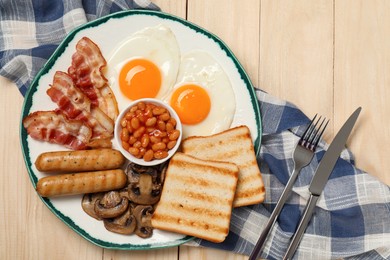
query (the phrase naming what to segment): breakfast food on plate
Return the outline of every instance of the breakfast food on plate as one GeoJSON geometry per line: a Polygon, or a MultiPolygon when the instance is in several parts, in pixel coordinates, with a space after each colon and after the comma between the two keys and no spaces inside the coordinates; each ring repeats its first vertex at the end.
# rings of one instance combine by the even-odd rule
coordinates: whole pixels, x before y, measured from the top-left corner
{"type": "Polygon", "coordinates": [[[235,110],[235,96],[229,78],[222,68],[214,58],[204,51],[194,50],[183,55],[181,61],[178,76],[174,88],[164,100],[171,105],[173,109],[177,112],[182,123],[183,133],[183,138],[194,135],[208,135],[220,132],[229,128],[232,122],[235,110]]]}
{"type": "Polygon", "coordinates": [[[150,222],[151,217],[153,213],[155,204],[159,201],[162,187],[164,181],[166,169],[166,162],[157,166],[142,166],[131,163],[126,168],[126,172],[128,179],[124,188],[112,191],[89,194],[85,194],[82,200],[82,208],[88,215],[98,220],[103,220],[105,228],[112,232],[129,235],[135,234],[143,238],[147,238],[153,235],[153,228],[150,222]]]}
{"type": "Polygon", "coordinates": [[[30,114],[23,119],[23,125],[27,132],[33,139],[62,145],[70,149],[76,150],[87,149],[92,133],[92,129],[87,125],[81,121],[68,119],[61,111],[57,110],[58,111],[37,111],[30,114]]]}
{"type": "Polygon", "coordinates": [[[112,53],[107,56],[108,64],[107,69],[105,74],[108,79],[118,101],[119,106],[128,104],[131,101],[142,98],[155,98],[160,99],[169,92],[176,79],[180,62],[180,50],[176,38],[170,28],[163,25],[159,25],[154,27],[148,27],[135,33],[117,45],[112,53]]]}
{"type": "Polygon", "coordinates": [[[183,137],[194,135],[204,135],[213,134],[228,129],[233,119],[235,108],[235,96],[229,78],[222,68],[213,57],[203,51],[192,51],[181,56],[180,50],[174,34],[169,28],[163,25],[140,30],[119,44],[113,53],[109,55],[107,68],[105,74],[108,79],[118,101],[121,110],[128,102],[142,98],[156,98],[169,104],[178,113],[183,125],[183,137]]]}
{"type": "Polygon", "coordinates": [[[146,161],[150,161],[154,159],[162,159],[168,157],[168,151],[173,148],[176,144],[180,135],[180,130],[176,129],[177,121],[173,118],[168,110],[162,106],[146,102],[139,102],[130,108],[120,122],[121,126],[120,138],[122,143],[122,147],[132,155],[137,158],[142,158],[146,161]]]}
{"type": "Polygon", "coordinates": [[[35,162],[35,166],[39,171],[50,172],[66,172],[89,171],[106,170],[120,168],[124,164],[125,160],[124,156],[118,151],[113,149],[93,149],[91,150],[65,151],[46,152],[39,155],[35,162]]]}
{"type": "Polygon", "coordinates": [[[107,116],[113,120],[115,120],[119,112],[116,99],[111,89],[108,85],[107,79],[104,76],[102,71],[107,63],[99,48],[92,40],[87,37],[83,37],[76,43],[76,51],[72,56],[72,60],[71,65],[68,69],[68,73],[72,78],[76,86],[91,100],[93,107],[97,107],[103,111],[107,116]]]}
{"type": "Polygon", "coordinates": [[[98,107],[92,107],[91,102],[88,97],[86,97],[80,89],[76,87],[71,77],[66,73],[57,70],[53,78],[53,84],[48,88],[47,93],[53,102],[57,103],[60,110],[70,119],[80,120],[84,122],[93,129],[93,134],[90,141],[98,139],[111,139],[113,135],[114,125],[114,121],[109,117],[98,107]]]}
{"type": "Polygon", "coordinates": [[[98,45],[85,36],[77,42],[67,72],[56,71],[46,93],[58,108],[52,111],[34,111],[24,118],[23,124],[30,136],[35,139],[62,145],[74,151],[43,152],[35,161],[36,170],[51,174],[38,180],[36,190],[43,197],[83,194],[82,208],[90,216],[103,222],[106,229],[112,232],[128,235],[135,234],[144,239],[152,236],[154,228],[176,232],[216,242],[224,241],[229,231],[232,208],[261,202],[264,198],[264,188],[256,160],[249,129],[243,126],[228,130],[234,118],[236,106],[235,95],[229,78],[219,63],[208,52],[193,50],[182,55],[173,31],[164,24],[139,30],[116,45],[106,61],[98,45]],[[174,112],[156,104],[141,102],[131,107],[120,121],[120,146],[137,158],[147,161],[167,158],[169,151],[180,143],[182,136],[187,138],[182,145],[184,153],[176,153],[169,162],[153,166],[142,166],[132,163],[125,164],[125,158],[119,151],[111,149],[111,140],[114,134],[114,122],[129,103],[140,98],[156,98],[170,105],[177,113],[182,124],[181,130],[174,112]]]}
{"type": "Polygon", "coordinates": [[[256,204],[262,202],[265,196],[265,190],[261,174],[257,162],[251,137],[249,128],[246,126],[238,126],[214,135],[203,137],[190,137],[182,141],[182,149],[184,153],[203,159],[221,161],[225,161],[235,163],[239,169],[239,174],[237,188],[233,205],[235,207],[256,204]]]}
{"type": "MultiPolygon", "coordinates": [[[[76,46],[77,51],[73,58],[71,67],[69,69],[71,75],[57,70],[53,78],[53,83],[47,91],[48,96],[60,107],[55,111],[40,111],[40,113],[35,112],[27,116],[24,120],[24,126],[27,130],[28,134],[35,139],[64,145],[69,148],[76,149],[111,147],[111,140],[113,136],[114,124],[118,111],[116,100],[101,71],[106,63],[97,46],[89,39],[85,37],[80,40],[76,46]],[[74,138],[68,140],[63,140],[68,134],[65,130],[74,128],[74,124],[85,124],[92,130],[92,134],[87,138],[83,138],[82,143],[72,144],[74,138]],[[60,119],[62,128],[58,128],[59,124],[53,126],[52,120],[48,119],[47,116],[54,113],[61,114],[60,118],[57,115],[55,119],[60,119]],[[56,138],[60,136],[61,142],[51,136],[46,134],[47,129],[52,134],[56,134],[56,138]]],[[[79,139],[73,133],[71,135],[79,139]]]]}
{"type": "Polygon", "coordinates": [[[176,153],[171,159],[167,170],[160,200],[157,205],[151,221],[153,227],[156,228],[175,232],[193,236],[215,242],[223,242],[228,234],[234,194],[236,189],[238,174],[238,169],[236,165],[232,163],[211,161],[206,161],[181,153],[176,153]]]}
{"type": "Polygon", "coordinates": [[[38,180],[36,191],[43,197],[47,197],[79,194],[100,192],[114,190],[122,188],[126,185],[127,177],[122,169],[114,169],[116,170],[97,171],[68,174],[63,174],[44,177],[38,180]]]}

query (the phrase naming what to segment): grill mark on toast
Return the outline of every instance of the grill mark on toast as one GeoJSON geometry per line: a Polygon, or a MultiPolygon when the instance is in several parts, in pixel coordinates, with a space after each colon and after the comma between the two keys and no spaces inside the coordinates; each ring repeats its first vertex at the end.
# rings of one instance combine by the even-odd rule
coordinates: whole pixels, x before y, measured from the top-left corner
{"type": "Polygon", "coordinates": [[[226,163],[225,162],[221,163],[222,162],[213,162],[213,164],[217,164],[218,165],[214,165],[210,164],[210,165],[191,162],[189,161],[182,161],[175,159],[174,159],[171,166],[173,169],[177,167],[178,168],[185,168],[183,169],[189,168],[196,171],[200,171],[203,172],[207,170],[212,171],[214,175],[222,175],[223,178],[226,175],[233,175],[233,176],[238,174],[235,170],[225,167],[222,165],[226,163]]]}
{"type": "Polygon", "coordinates": [[[233,204],[241,206],[254,204],[264,201],[265,190],[258,164],[254,151],[254,147],[252,141],[249,129],[245,126],[239,126],[230,129],[223,132],[208,136],[189,137],[183,140],[182,146],[183,152],[206,160],[210,160],[234,162],[239,168],[239,175],[237,187],[233,204]]]}
{"type": "Polygon", "coordinates": [[[219,211],[215,209],[207,207],[198,206],[191,204],[191,202],[186,203],[184,202],[179,202],[173,201],[170,203],[168,202],[164,205],[165,209],[170,211],[172,210],[183,216],[190,216],[194,214],[194,213],[203,215],[202,216],[202,217],[206,216],[209,217],[213,217],[213,221],[214,220],[220,219],[220,221],[226,221],[226,219],[230,219],[231,213],[231,211],[225,212],[219,211]]]}
{"type": "MultiPolygon", "coordinates": [[[[222,182],[217,181],[213,181],[210,177],[210,179],[203,178],[199,176],[182,175],[167,173],[173,176],[172,177],[170,176],[172,182],[176,182],[177,184],[181,186],[190,184],[191,185],[201,186],[204,189],[214,189],[212,190],[219,189],[224,190],[227,188],[234,188],[236,185],[227,186],[227,184],[222,182]]],[[[227,176],[223,175],[223,178],[229,178],[229,176],[227,176]]],[[[232,179],[231,182],[234,182],[234,179],[232,179]]],[[[217,179],[220,177],[216,177],[217,179]]]]}
{"type": "Polygon", "coordinates": [[[259,195],[263,195],[264,190],[265,191],[264,187],[255,187],[251,189],[247,189],[243,191],[236,191],[236,193],[235,197],[243,198],[254,197],[258,196],[259,195]]]}
{"type": "MultiPolygon", "coordinates": [[[[204,193],[192,191],[189,191],[184,189],[180,189],[175,192],[175,196],[180,196],[180,198],[189,198],[187,199],[203,202],[208,202],[205,204],[213,203],[222,205],[227,206],[232,203],[233,198],[229,199],[220,197],[215,195],[209,195],[204,193]]],[[[234,187],[230,188],[234,190],[234,187]]]]}
{"type": "Polygon", "coordinates": [[[209,238],[209,236],[205,236],[201,233],[208,232],[214,232],[220,234],[227,234],[229,229],[225,227],[193,220],[189,220],[185,218],[177,217],[161,214],[155,214],[152,218],[152,225],[157,228],[164,228],[164,230],[168,230],[180,232],[184,232],[189,235],[191,235],[202,238],[202,237],[209,238]],[[195,232],[185,232],[185,228],[196,228],[195,232]]]}

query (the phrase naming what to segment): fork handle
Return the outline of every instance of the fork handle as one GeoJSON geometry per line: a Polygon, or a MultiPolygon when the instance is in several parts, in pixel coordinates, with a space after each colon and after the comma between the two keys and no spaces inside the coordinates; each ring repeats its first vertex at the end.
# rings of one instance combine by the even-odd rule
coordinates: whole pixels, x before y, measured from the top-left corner
{"type": "Polygon", "coordinates": [[[288,181],[277,203],[275,208],[272,213],[257,242],[250,256],[249,255],[249,260],[253,260],[257,259],[259,254],[263,248],[266,240],[282,209],[291,191],[295,181],[300,171],[303,167],[304,166],[299,165],[295,165],[294,169],[291,176],[288,181]]]}
{"type": "Polygon", "coordinates": [[[306,229],[311,219],[313,213],[315,209],[319,196],[311,194],[301,218],[299,225],[293,236],[289,246],[283,259],[284,260],[288,260],[292,259],[306,229]]]}

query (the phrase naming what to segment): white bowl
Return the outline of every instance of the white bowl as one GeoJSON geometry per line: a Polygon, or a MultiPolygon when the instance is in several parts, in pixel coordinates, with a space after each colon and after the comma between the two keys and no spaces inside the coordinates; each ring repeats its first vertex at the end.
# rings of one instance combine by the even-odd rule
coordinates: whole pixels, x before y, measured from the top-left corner
{"type": "Polygon", "coordinates": [[[121,111],[115,123],[114,136],[115,141],[118,149],[129,161],[139,165],[147,166],[151,166],[160,164],[166,161],[172,157],[175,153],[179,147],[181,142],[182,136],[182,125],[180,119],[175,111],[167,104],[159,100],[151,98],[144,98],[135,101],[129,104],[125,109],[121,111]],[[120,138],[122,128],[121,123],[123,118],[130,109],[132,107],[141,102],[150,103],[166,108],[169,112],[171,116],[176,120],[176,129],[180,131],[180,134],[176,144],[172,149],[168,150],[168,156],[162,159],[153,159],[150,161],[145,161],[142,157],[141,159],[137,158],[124,149],[122,145],[121,136],[120,138]]]}

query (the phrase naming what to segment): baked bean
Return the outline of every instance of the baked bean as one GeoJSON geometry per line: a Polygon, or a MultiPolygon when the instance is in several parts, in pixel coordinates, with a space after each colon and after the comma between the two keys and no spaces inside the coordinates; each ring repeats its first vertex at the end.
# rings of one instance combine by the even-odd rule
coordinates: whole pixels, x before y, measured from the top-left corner
{"type": "Polygon", "coordinates": [[[173,127],[176,127],[177,123],[175,118],[172,117],[167,121],[173,125],[173,127]]]}
{"type": "Polygon", "coordinates": [[[146,161],[150,161],[154,159],[162,159],[168,156],[168,151],[177,145],[177,140],[180,135],[180,131],[176,129],[177,121],[171,117],[168,110],[163,107],[149,103],[141,102],[130,108],[120,123],[122,127],[120,134],[122,145],[124,149],[137,158],[141,158],[146,161]]]}
{"type": "Polygon", "coordinates": [[[127,112],[125,116],[125,118],[128,122],[129,121],[133,118],[134,114],[135,113],[129,112],[127,112]]]}
{"type": "Polygon", "coordinates": [[[153,107],[152,113],[153,111],[153,115],[156,115],[154,116],[160,115],[166,112],[166,109],[162,107],[155,107],[154,109],[153,107]]]}
{"type": "Polygon", "coordinates": [[[153,127],[148,127],[147,126],[146,131],[148,134],[152,134],[156,129],[153,127]]]}
{"type": "Polygon", "coordinates": [[[134,106],[130,109],[130,112],[134,112],[133,113],[138,110],[138,106],[136,105],[134,106]]]}
{"type": "Polygon", "coordinates": [[[129,130],[128,132],[127,128],[123,128],[121,132],[121,135],[120,136],[122,141],[128,142],[130,136],[129,135],[129,130]]]}
{"type": "Polygon", "coordinates": [[[134,155],[132,156],[137,156],[139,153],[140,152],[138,148],[134,147],[130,147],[128,150],[130,154],[134,155]]]}
{"type": "Polygon", "coordinates": [[[140,126],[140,122],[138,118],[136,117],[134,117],[132,118],[130,124],[131,122],[131,127],[135,130],[137,130],[140,126]]]}
{"type": "Polygon", "coordinates": [[[146,134],[144,134],[141,139],[141,145],[143,148],[147,148],[149,144],[150,140],[149,136],[146,134]]]}
{"type": "Polygon", "coordinates": [[[178,139],[180,135],[180,131],[178,130],[174,130],[170,132],[169,137],[170,140],[173,141],[178,139]]]}
{"type": "Polygon", "coordinates": [[[128,150],[130,148],[130,144],[128,142],[122,141],[122,147],[126,150],[128,150]]]}
{"type": "Polygon", "coordinates": [[[140,141],[136,141],[133,145],[133,147],[138,148],[142,147],[142,143],[140,141]]]}
{"type": "Polygon", "coordinates": [[[177,141],[169,141],[167,144],[167,148],[170,149],[171,149],[176,145],[177,141]]]}
{"type": "Polygon", "coordinates": [[[146,104],[142,102],[140,102],[137,104],[138,108],[142,111],[145,110],[146,106],[146,104]]]}
{"type": "Polygon", "coordinates": [[[143,125],[142,127],[140,127],[136,130],[135,130],[133,134],[135,136],[133,137],[139,138],[143,135],[146,129],[143,125]]]}
{"type": "Polygon", "coordinates": [[[144,155],[143,158],[145,161],[151,161],[153,159],[154,155],[154,154],[153,150],[147,150],[144,155]]]}
{"type": "Polygon", "coordinates": [[[164,113],[160,115],[159,114],[159,119],[165,122],[169,120],[171,118],[169,114],[170,113],[164,113]]]}
{"type": "Polygon", "coordinates": [[[144,114],[146,118],[150,118],[154,116],[153,115],[152,108],[147,107],[144,114]]]}
{"type": "Polygon", "coordinates": [[[165,132],[162,132],[158,135],[163,138],[168,136],[168,133],[164,131],[165,132]]]}
{"type": "Polygon", "coordinates": [[[133,145],[137,140],[138,139],[133,136],[130,136],[129,139],[128,143],[131,145],[133,145]]]}
{"type": "Polygon", "coordinates": [[[162,159],[168,156],[168,152],[166,151],[156,151],[158,152],[154,152],[154,158],[157,159],[162,159]]]}
{"type": "Polygon", "coordinates": [[[173,127],[172,123],[168,122],[166,124],[166,131],[169,132],[173,131],[174,129],[174,125],[173,127]]]}
{"type": "Polygon", "coordinates": [[[148,118],[145,123],[146,126],[150,127],[155,125],[157,121],[157,118],[155,117],[150,117],[152,118],[148,118]]]}
{"type": "Polygon", "coordinates": [[[150,142],[153,144],[160,142],[161,142],[161,138],[160,138],[156,136],[152,135],[151,137],[150,135],[150,142]]]}
{"type": "Polygon", "coordinates": [[[126,126],[127,129],[129,133],[133,133],[133,128],[132,128],[130,123],[128,122],[126,126]]]}
{"type": "Polygon", "coordinates": [[[140,153],[139,152],[140,157],[143,157],[146,152],[146,149],[144,147],[140,147],[139,149],[140,153]]]}
{"type": "Polygon", "coordinates": [[[127,122],[126,118],[124,118],[121,120],[121,124],[122,128],[125,128],[127,124],[127,122]]]}
{"type": "Polygon", "coordinates": [[[166,144],[163,142],[158,142],[160,143],[156,143],[152,145],[152,150],[155,151],[160,151],[166,149],[166,144]]]}
{"type": "Polygon", "coordinates": [[[165,131],[166,129],[166,125],[165,124],[162,120],[158,120],[157,123],[157,128],[161,131],[165,131]]]}

